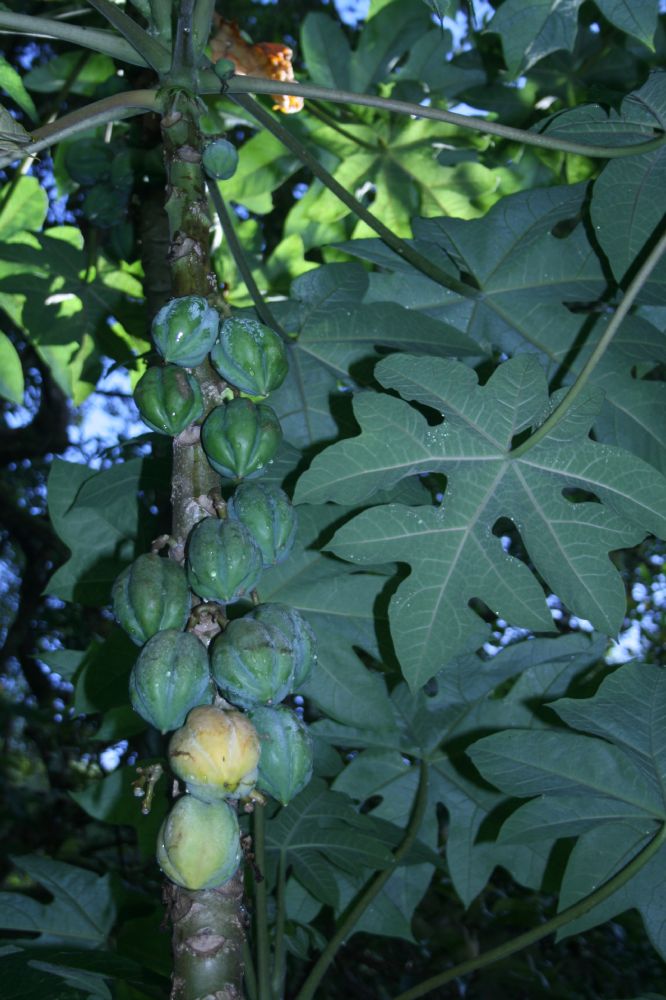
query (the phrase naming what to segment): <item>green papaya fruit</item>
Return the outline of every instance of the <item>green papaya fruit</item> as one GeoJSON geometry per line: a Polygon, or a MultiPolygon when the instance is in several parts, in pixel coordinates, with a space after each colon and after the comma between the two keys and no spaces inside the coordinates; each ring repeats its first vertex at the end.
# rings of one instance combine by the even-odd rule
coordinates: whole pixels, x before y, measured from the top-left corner
{"type": "Polygon", "coordinates": [[[249,716],[258,734],[261,748],[257,781],[257,787],[279,801],[282,805],[286,805],[307,786],[312,776],[313,762],[312,739],[306,725],[292,710],[285,706],[279,706],[275,708],[263,707],[252,710],[249,716]]]}
{"type": "Polygon", "coordinates": [[[158,351],[166,361],[185,367],[195,367],[203,362],[217,338],[219,327],[219,314],[200,296],[185,296],[171,300],[154,317],[152,325],[152,336],[158,351]]]}
{"type": "Polygon", "coordinates": [[[225,180],[231,178],[237,170],[239,156],[236,147],[226,139],[217,138],[205,146],[202,156],[202,163],[204,170],[209,177],[216,180],[225,180]]]}
{"type": "Polygon", "coordinates": [[[199,385],[195,377],[177,365],[150,366],[136,385],[134,392],[134,399],[143,420],[151,429],[159,433],[175,436],[203,415],[203,401],[199,385]]]}
{"type": "Polygon", "coordinates": [[[120,625],[137,645],[142,645],[159,632],[168,629],[183,630],[189,617],[191,601],[186,574],[182,567],[173,561],[150,552],[140,556],[117,577],[112,589],[113,611],[120,625]]]}
{"type": "Polygon", "coordinates": [[[282,434],[278,419],[273,410],[264,404],[256,405],[246,398],[236,398],[225,404],[214,408],[208,416],[202,427],[202,445],[211,466],[222,476],[236,481],[245,478],[255,478],[261,475],[267,464],[271,462],[281,442],[282,434]]]}
{"type": "Polygon", "coordinates": [[[211,654],[211,672],[223,696],[235,705],[245,709],[261,704],[277,704],[290,693],[293,674],[293,658],[291,645],[284,633],[251,617],[247,616],[230,621],[223,633],[217,637],[213,644],[211,654]]]}
{"type": "Polygon", "coordinates": [[[239,826],[235,810],[223,801],[207,803],[186,794],[178,797],[159,830],[157,842],[157,861],[164,874],[173,882],[187,889],[194,890],[217,888],[231,879],[239,867],[241,856],[239,826]]]}
{"type": "Polygon", "coordinates": [[[210,676],[207,650],[196,636],[191,633],[166,630],[154,635],[143,648],[131,672],[130,679],[130,698],[134,710],[153,726],[163,733],[181,727],[191,709],[213,702],[214,687],[210,676]]]}
{"type": "Polygon", "coordinates": [[[262,571],[262,561],[261,552],[248,530],[240,522],[233,520],[221,520],[212,517],[204,520],[195,526],[189,537],[187,555],[188,578],[191,588],[200,596],[208,600],[232,603],[246,595],[256,587],[262,571]]]}
{"type": "Polygon", "coordinates": [[[269,327],[251,318],[227,318],[222,324],[218,339],[211,352],[211,362],[223,378],[242,392],[255,396],[265,396],[283,382],[288,372],[288,361],[286,349],[280,337],[269,327]]]}
{"type": "Polygon", "coordinates": [[[297,610],[285,604],[275,603],[267,603],[256,606],[250,613],[251,617],[263,623],[271,625],[284,633],[292,647],[294,671],[292,690],[297,691],[306,679],[317,660],[316,643],[316,637],[310,625],[297,610]]]}
{"type": "Polygon", "coordinates": [[[228,516],[238,520],[247,527],[262,552],[263,564],[265,568],[281,563],[288,555],[292,548],[297,530],[297,519],[295,510],[286,494],[279,488],[261,483],[250,482],[239,485],[227,505],[228,516]]]}
{"type": "Polygon", "coordinates": [[[169,744],[169,763],[174,773],[185,782],[190,793],[203,801],[214,801],[227,797],[237,798],[246,796],[255,788],[260,748],[256,730],[247,716],[240,712],[223,710],[213,706],[194,708],[188,716],[185,725],[174,733],[169,744]]]}

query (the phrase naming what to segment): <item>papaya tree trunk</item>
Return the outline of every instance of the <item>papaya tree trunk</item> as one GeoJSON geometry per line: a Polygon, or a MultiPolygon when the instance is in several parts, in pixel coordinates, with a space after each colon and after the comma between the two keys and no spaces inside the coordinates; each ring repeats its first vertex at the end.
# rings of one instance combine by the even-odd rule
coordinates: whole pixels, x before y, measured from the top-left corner
{"type": "MultiPolygon", "coordinates": [[[[237,1000],[243,996],[242,984],[243,968],[242,958],[246,919],[243,904],[242,868],[228,883],[216,889],[191,891],[167,882],[164,895],[173,929],[173,975],[171,1000],[237,1000]]],[[[164,146],[167,182],[165,207],[169,222],[169,242],[168,255],[172,295],[177,296],[197,295],[205,297],[218,308],[216,279],[211,270],[208,207],[201,161],[202,138],[197,125],[199,109],[195,98],[178,89],[166,109],[161,124],[164,146]]],[[[196,433],[190,428],[174,439],[172,482],[172,533],[175,543],[172,556],[183,561],[186,538],[192,527],[207,514],[211,496],[218,489],[219,478],[207,462],[196,433]]],[[[220,402],[224,385],[206,361],[195,370],[207,411],[220,402]]]]}

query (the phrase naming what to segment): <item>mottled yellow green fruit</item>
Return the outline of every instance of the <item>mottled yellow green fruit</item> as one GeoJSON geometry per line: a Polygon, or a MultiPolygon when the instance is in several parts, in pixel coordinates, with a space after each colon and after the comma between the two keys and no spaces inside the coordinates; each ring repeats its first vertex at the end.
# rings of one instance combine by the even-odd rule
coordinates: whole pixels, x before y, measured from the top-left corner
{"type": "Polygon", "coordinates": [[[169,744],[169,759],[172,770],[187,786],[192,795],[206,802],[212,802],[225,797],[245,797],[255,788],[260,750],[259,738],[250,720],[242,712],[224,710],[211,706],[201,706],[193,709],[188,715],[184,726],[175,732],[169,744]]]}
{"type": "Polygon", "coordinates": [[[237,871],[241,858],[238,821],[234,810],[225,802],[207,803],[185,794],[177,800],[160,828],[157,844],[157,860],[162,870],[170,880],[185,888],[193,890],[216,888],[228,881],[237,871]]]}

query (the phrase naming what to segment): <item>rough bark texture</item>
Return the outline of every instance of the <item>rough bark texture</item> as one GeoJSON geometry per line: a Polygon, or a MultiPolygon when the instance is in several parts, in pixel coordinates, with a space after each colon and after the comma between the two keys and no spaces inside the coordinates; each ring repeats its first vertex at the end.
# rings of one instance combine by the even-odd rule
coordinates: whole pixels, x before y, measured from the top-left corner
{"type": "MultiPolygon", "coordinates": [[[[242,953],[246,918],[243,903],[243,881],[241,872],[227,884],[215,890],[189,891],[168,883],[164,894],[173,927],[173,949],[174,967],[171,1000],[239,1000],[242,996],[242,953]]],[[[168,254],[173,296],[202,295],[219,308],[216,280],[210,269],[209,220],[204,180],[201,165],[201,137],[197,127],[198,111],[196,100],[180,93],[175,96],[162,121],[167,181],[166,211],[170,230],[168,254]]],[[[174,441],[172,491],[173,524],[172,533],[177,543],[172,555],[182,559],[187,536],[193,525],[211,512],[211,496],[218,492],[220,480],[205,458],[196,428],[188,428],[174,441]]],[[[207,411],[219,402],[224,385],[207,362],[195,369],[202,391],[207,411]]]]}

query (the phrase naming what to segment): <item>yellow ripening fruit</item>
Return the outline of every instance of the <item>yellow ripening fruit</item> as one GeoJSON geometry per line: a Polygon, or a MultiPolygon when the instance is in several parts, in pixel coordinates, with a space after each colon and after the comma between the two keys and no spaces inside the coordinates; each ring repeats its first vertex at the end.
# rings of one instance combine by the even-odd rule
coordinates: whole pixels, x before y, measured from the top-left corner
{"type": "Polygon", "coordinates": [[[160,866],[169,879],[179,885],[191,890],[215,888],[225,884],[237,872],[241,857],[239,828],[235,810],[224,801],[208,803],[199,800],[190,795],[184,795],[177,799],[159,831],[157,845],[157,859],[160,866]]]}
{"type": "Polygon", "coordinates": [[[201,706],[190,711],[184,726],[175,732],[169,744],[169,759],[172,770],[182,780],[186,782],[189,792],[202,801],[211,802],[226,797],[238,798],[246,796],[255,788],[260,750],[259,738],[253,725],[243,713],[236,711],[227,711],[211,706],[201,706]]]}

